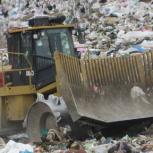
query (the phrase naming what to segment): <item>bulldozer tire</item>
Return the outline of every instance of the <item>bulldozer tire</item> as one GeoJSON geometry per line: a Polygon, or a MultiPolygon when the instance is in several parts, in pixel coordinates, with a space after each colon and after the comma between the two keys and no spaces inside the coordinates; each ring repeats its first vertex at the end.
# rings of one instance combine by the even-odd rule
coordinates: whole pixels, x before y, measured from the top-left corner
{"type": "Polygon", "coordinates": [[[35,105],[34,103],[28,113],[27,117],[27,121],[26,130],[30,140],[33,142],[40,142],[41,140],[41,130],[46,129],[55,129],[57,130],[58,128],[56,122],[56,120],[49,105],[47,103],[41,102],[36,102],[35,105]]]}

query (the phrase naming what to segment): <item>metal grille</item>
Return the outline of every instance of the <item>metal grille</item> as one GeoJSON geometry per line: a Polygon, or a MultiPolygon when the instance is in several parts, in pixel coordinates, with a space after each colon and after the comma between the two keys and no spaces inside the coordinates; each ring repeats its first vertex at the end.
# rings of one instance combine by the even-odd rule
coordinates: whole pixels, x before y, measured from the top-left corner
{"type": "Polygon", "coordinates": [[[126,57],[107,58],[103,59],[97,59],[81,60],[74,57],[72,57],[61,54],[60,55],[62,66],[67,76],[70,83],[79,84],[83,81],[87,83],[89,84],[87,85],[92,85],[94,84],[100,86],[116,85],[137,84],[137,83],[144,84],[144,83],[148,84],[152,83],[152,79],[153,61],[153,52],[149,52],[144,54],[126,57]]]}

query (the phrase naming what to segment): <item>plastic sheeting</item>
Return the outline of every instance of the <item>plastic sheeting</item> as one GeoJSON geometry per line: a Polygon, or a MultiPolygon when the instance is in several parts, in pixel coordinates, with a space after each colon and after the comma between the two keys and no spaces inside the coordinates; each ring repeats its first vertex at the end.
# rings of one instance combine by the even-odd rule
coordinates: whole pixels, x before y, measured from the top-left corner
{"type": "Polygon", "coordinates": [[[0,153],[33,153],[33,147],[31,145],[27,144],[17,143],[11,140],[6,144],[5,148],[0,150],[0,153]]]}

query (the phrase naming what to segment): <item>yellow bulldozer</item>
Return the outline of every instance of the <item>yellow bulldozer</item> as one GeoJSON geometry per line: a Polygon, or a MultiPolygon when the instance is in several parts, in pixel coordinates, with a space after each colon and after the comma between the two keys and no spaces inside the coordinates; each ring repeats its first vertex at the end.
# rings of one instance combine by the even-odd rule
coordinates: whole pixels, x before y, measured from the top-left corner
{"type": "Polygon", "coordinates": [[[73,26],[60,24],[45,23],[41,25],[34,24],[30,27],[26,28],[19,28],[9,29],[7,34],[8,58],[7,63],[4,59],[4,53],[2,52],[0,56],[1,60],[0,77],[0,134],[8,133],[9,131],[22,129],[23,123],[30,138],[36,141],[40,140],[42,129],[54,129],[58,126],[63,126],[68,125],[73,128],[73,124],[87,125],[93,127],[100,124],[106,124],[153,117],[153,100],[152,96],[153,72],[153,52],[149,52],[142,54],[125,57],[112,57],[92,59],[81,59],[76,56],[72,38],[72,32],[73,26]]]}

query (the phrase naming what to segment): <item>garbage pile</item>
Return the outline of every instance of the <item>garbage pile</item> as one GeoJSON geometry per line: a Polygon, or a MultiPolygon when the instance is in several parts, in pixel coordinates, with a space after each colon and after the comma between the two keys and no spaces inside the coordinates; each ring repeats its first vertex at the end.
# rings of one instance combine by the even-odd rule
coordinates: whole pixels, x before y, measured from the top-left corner
{"type": "Polygon", "coordinates": [[[144,1],[138,0],[120,0],[116,1],[112,0],[104,0],[92,1],[92,0],[87,3],[84,1],[76,4],[77,8],[77,17],[80,28],[85,30],[86,45],[92,53],[95,52],[94,57],[92,54],[92,58],[96,58],[98,56],[104,57],[105,56],[120,56],[133,54],[138,53],[143,53],[147,51],[151,51],[153,46],[153,33],[152,28],[153,6],[153,1],[145,0],[144,1]]]}
{"type": "MultiPolygon", "coordinates": [[[[129,55],[137,53],[141,53],[152,50],[153,46],[153,33],[152,29],[153,23],[153,0],[76,0],[78,1],[70,0],[47,0],[49,1],[41,0],[14,0],[4,0],[0,8],[0,16],[1,20],[0,25],[1,36],[3,35],[5,30],[9,27],[28,27],[27,20],[33,17],[42,15],[55,16],[61,14],[65,15],[66,17],[65,23],[69,23],[74,24],[76,29],[82,29],[77,32],[84,32],[86,41],[84,45],[77,48],[81,48],[81,52],[88,50],[93,53],[92,58],[99,56],[118,56],[129,55]]],[[[0,42],[4,42],[4,37],[0,37],[0,42]]],[[[77,42],[76,36],[73,41],[77,42]]],[[[1,43],[0,45],[5,47],[2,45],[6,43],[1,43]]]]}
{"type": "MultiPolygon", "coordinates": [[[[35,16],[45,15],[54,16],[62,13],[66,18],[65,23],[70,23],[74,24],[76,28],[81,28],[80,32],[84,31],[86,41],[85,43],[85,47],[79,47],[82,48],[88,48],[96,56],[92,56],[93,58],[99,56],[117,56],[128,55],[137,53],[141,53],[152,50],[153,46],[153,33],[152,29],[153,23],[153,0],[76,0],[78,1],[70,0],[51,0],[45,1],[41,0],[22,0],[18,1],[10,0],[5,0],[0,8],[0,15],[1,21],[0,23],[1,33],[2,36],[7,27],[27,27],[27,20],[35,16]]],[[[82,49],[82,51],[86,51],[86,49],[82,49]]],[[[77,41],[75,37],[75,41],[77,41]]]]}
{"type": "Polygon", "coordinates": [[[136,136],[131,137],[127,135],[121,138],[114,137],[116,138],[109,137],[105,138],[100,132],[97,133],[94,138],[89,138],[84,141],[80,141],[69,139],[59,139],[57,132],[57,131],[49,129],[46,139],[42,138],[42,141],[40,142],[31,143],[27,138],[25,134],[21,134],[9,137],[10,140],[6,143],[5,142],[1,137],[0,140],[0,153],[152,153],[153,151],[153,126],[151,125],[145,132],[144,134],[139,134],[136,136]]]}
{"type": "Polygon", "coordinates": [[[149,136],[141,135],[136,136],[138,137],[129,137],[127,134],[126,136],[120,139],[118,138],[114,138],[114,139],[110,137],[106,138],[102,136],[102,137],[95,138],[93,139],[89,139],[83,142],[77,141],[71,141],[73,140],[68,141],[68,142],[45,146],[44,148],[44,145],[38,145],[33,149],[36,151],[51,153],[152,153],[153,151],[153,137],[149,136]]]}
{"type": "MultiPolygon", "coordinates": [[[[54,16],[61,14],[65,15],[66,17],[65,23],[69,23],[74,24],[76,29],[80,29],[77,34],[80,32],[84,32],[86,41],[84,45],[77,48],[81,48],[81,52],[88,50],[94,54],[90,57],[94,58],[98,56],[117,56],[128,55],[138,53],[142,53],[153,49],[153,33],[152,29],[153,25],[153,0],[76,0],[78,1],[70,0],[49,0],[45,1],[35,0],[4,0],[0,8],[0,31],[1,31],[0,35],[2,36],[8,27],[28,27],[27,20],[35,16],[45,15],[54,16]]],[[[4,37],[0,37],[0,42],[5,42],[4,41],[4,37]]],[[[76,37],[74,37],[74,41],[77,42],[76,37]]],[[[0,45],[4,47],[5,45],[2,43],[0,45]]]]}
{"type": "Polygon", "coordinates": [[[96,1],[98,2],[92,1],[90,4],[90,13],[82,13],[80,18],[78,18],[80,27],[85,29],[86,39],[86,43],[89,48],[94,48],[94,50],[90,50],[95,52],[95,56],[92,55],[92,58],[96,58],[98,56],[104,57],[105,56],[120,56],[133,54],[138,53],[143,53],[147,51],[151,51],[153,46],[153,39],[152,33],[153,35],[152,26],[152,16],[153,6],[152,1],[129,0],[122,0],[114,1],[108,0],[96,1]]]}

